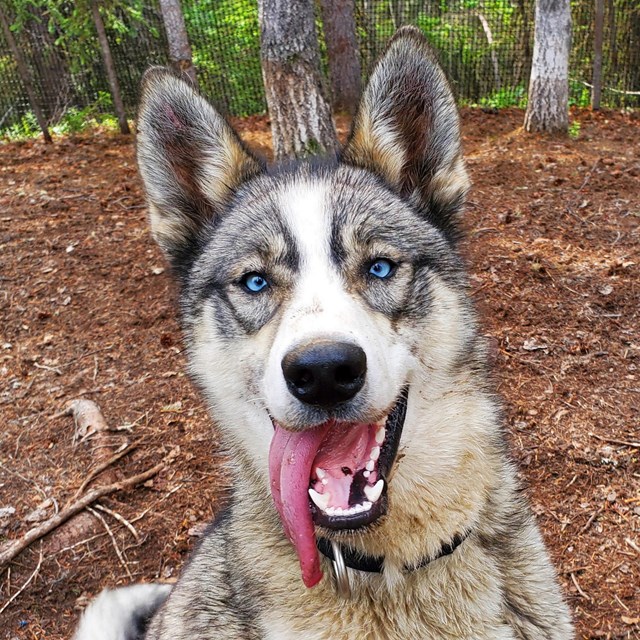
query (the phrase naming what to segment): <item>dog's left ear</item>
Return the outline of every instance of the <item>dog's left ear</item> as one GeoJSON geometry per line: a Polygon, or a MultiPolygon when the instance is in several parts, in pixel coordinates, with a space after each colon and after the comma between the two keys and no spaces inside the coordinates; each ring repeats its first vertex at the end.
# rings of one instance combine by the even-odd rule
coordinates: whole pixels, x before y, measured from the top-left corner
{"type": "Polygon", "coordinates": [[[425,216],[428,220],[452,238],[456,235],[457,220],[470,184],[462,158],[458,112],[449,84],[430,47],[421,32],[413,27],[404,27],[395,34],[382,57],[375,66],[362,98],[343,157],[347,163],[368,169],[377,174],[402,196],[408,198],[425,216]]]}

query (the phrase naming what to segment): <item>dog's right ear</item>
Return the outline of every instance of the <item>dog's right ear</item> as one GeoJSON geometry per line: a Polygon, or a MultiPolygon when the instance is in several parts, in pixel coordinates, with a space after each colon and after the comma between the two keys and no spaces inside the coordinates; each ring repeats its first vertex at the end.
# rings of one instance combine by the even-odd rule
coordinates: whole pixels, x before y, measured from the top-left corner
{"type": "Polygon", "coordinates": [[[184,259],[185,253],[203,225],[219,216],[241,183],[261,170],[262,164],[246,150],[233,130],[216,110],[187,83],[163,68],[152,68],[144,75],[137,127],[137,158],[148,200],[152,234],[171,262],[177,265],[184,259]]]}

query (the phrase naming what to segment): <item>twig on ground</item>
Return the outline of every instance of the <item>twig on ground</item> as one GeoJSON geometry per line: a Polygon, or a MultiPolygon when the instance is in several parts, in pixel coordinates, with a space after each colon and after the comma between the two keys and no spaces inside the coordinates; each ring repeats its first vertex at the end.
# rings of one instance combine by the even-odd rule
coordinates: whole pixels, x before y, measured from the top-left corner
{"type": "Polygon", "coordinates": [[[156,475],[166,467],[178,454],[178,449],[173,449],[161,462],[149,469],[139,474],[105,486],[97,487],[90,491],[75,502],[67,506],[57,514],[38,526],[30,530],[20,538],[0,547],[0,568],[11,561],[32,543],[41,538],[99,499],[112,493],[126,489],[145,482],[156,475]]]}
{"type": "Polygon", "coordinates": [[[89,475],[84,479],[81,485],[72,498],[70,502],[76,499],[86,488],[95,477],[107,468],[141,445],[141,439],[127,446],[125,443],[124,447],[113,456],[90,471],[89,475]]]}
{"type": "Polygon", "coordinates": [[[581,588],[578,583],[574,573],[572,572],[570,575],[573,582],[579,594],[584,598],[590,601],[591,601],[591,599],[581,588]]]}
{"type": "Polygon", "coordinates": [[[596,434],[592,432],[588,432],[590,436],[599,440],[605,442],[613,444],[617,444],[633,448],[640,448],[640,442],[635,442],[603,437],[596,434]]]}
{"type": "Polygon", "coordinates": [[[59,368],[66,367],[78,361],[95,354],[100,352],[107,351],[112,349],[114,345],[108,345],[108,346],[88,352],[79,356],[78,357],[66,362],[59,365],[58,364],[59,368]]]}
{"type": "Polygon", "coordinates": [[[107,535],[105,531],[100,533],[96,534],[67,546],[57,550],[53,554],[54,557],[60,554],[73,549],[81,545],[92,541],[96,539],[107,535]]]}
{"type": "Polygon", "coordinates": [[[587,522],[579,532],[579,534],[585,533],[590,527],[595,519],[601,514],[604,509],[604,505],[600,507],[600,508],[593,512],[587,522]]]}
{"type": "Polygon", "coordinates": [[[50,371],[55,373],[58,375],[62,375],[62,371],[58,368],[45,365],[42,365],[36,362],[33,362],[34,367],[35,367],[39,369],[50,371]]]}
{"type": "Polygon", "coordinates": [[[27,580],[14,595],[10,597],[7,601],[0,609],[0,614],[2,614],[11,603],[22,593],[35,577],[39,571],[43,560],[43,555],[42,546],[41,544],[39,558],[36,568],[27,580]]]}
{"type": "Polygon", "coordinates": [[[95,509],[102,511],[110,515],[128,529],[131,533],[136,541],[139,542],[140,538],[138,533],[131,523],[127,520],[120,514],[110,509],[105,506],[100,504],[96,504],[95,509]]]}
{"type": "Polygon", "coordinates": [[[113,532],[104,518],[95,510],[88,506],[87,510],[101,522],[110,538],[118,559],[125,570],[130,580],[134,580],[130,570],[122,552],[119,548],[113,532]]]}
{"type": "Polygon", "coordinates": [[[629,538],[625,538],[625,540],[626,544],[639,554],[640,554],[640,546],[631,539],[629,538]]]}

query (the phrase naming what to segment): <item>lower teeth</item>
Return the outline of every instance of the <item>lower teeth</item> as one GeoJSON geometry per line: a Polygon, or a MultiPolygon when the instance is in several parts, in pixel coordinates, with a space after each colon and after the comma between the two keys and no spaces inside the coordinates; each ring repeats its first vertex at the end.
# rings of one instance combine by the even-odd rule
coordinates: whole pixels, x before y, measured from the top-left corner
{"type": "Polygon", "coordinates": [[[344,508],[327,506],[331,496],[327,494],[320,494],[312,488],[309,488],[308,492],[311,499],[318,508],[327,515],[331,516],[342,515],[354,515],[371,509],[372,505],[380,499],[384,486],[384,479],[379,479],[374,486],[367,485],[363,488],[367,500],[362,503],[344,508]]]}
{"type": "Polygon", "coordinates": [[[333,516],[348,516],[370,510],[372,506],[372,502],[366,501],[363,503],[358,505],[352,506],[347,509],[343,509],[340,507],[328,507],[323,510],[326,515],[333,516]]]}

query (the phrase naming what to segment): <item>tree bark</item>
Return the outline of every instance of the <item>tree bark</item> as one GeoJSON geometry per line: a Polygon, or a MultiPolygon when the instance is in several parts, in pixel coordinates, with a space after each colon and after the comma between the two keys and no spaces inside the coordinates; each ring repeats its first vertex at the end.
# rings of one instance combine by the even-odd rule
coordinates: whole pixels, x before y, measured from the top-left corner
{"type": "Polygon", "coordinates": [[[33,111],[46,143],[51,143],[52,139],[36,92],[33,83],[31,74],[12,33],[7,15],[6,15],[0,5],[0,22],[4,36],[15,59],[19,74],[26,91],[32,111],[33,111]]]}
{"type": "Polygon", "coordinates": [[[289,157],[303,157],[319,153],[333,153],[338,145],[329,105],[325,97],[319,60],[319,53],[312,0],[259,0],[259,15],[261,34],[261,55],[263,78],[273,137],[274,154],[277,159],[289,157]]]}
{"type": "Polygon", "coordinates": [[[603,48],[604,14],[604,0],[595,0],[594,47],[593,73],[592,80],[592,108],[599,111],[601,104],[602,78],[603,48]]]}
{"type": "Polygon", "coordinates": [[[560,133],[568,131],[568,72],[571,35],[571,20],[569,0],[536,0],[535,16],[534,48],[529,89],[528,105],[525,117],[525,128],[528,132],[543,131],[560,133]]]}
{"type": "Polygon", "coordinates": [[[191,47],[188,38],[184,17],[181,6],[180,0],[160,0],[160,6],[168,41],[171,66],[178,71],[185,74],[197,87],[197,81],[196,70],[193,64],[191,47]]]}
{"type": "Polygon", "coordinates": [[[354,0],[321,0],[322,15],[325,39],[327,50],[332,93],[332,101],[334,110],[354,114],[360,94],[361,72],[359,49],[356,36],[356,30],[354,12],[354,0]]]}
{"type": "Polygon", "coordinates": [[[497,53],[494,47],[494,41],[492,32],[489,23],[483,14],[479,12],[475,12],[480,22],[489,46],[490,55],[493,67],[495,88],[495,91],[500,91],[501,87],[501,80],[499,63],[497,53]]]}
{"type": "Polygon", "coordinates": [[[90,6],[93,20],[97,33],[104,64],[107,74],[108,80],[121,133],[125,134],[129,134],[130,132],[121,95],[120,87],[113,60],[103,21],[100,13],[98,0],[91,0],[90,6]]]}

